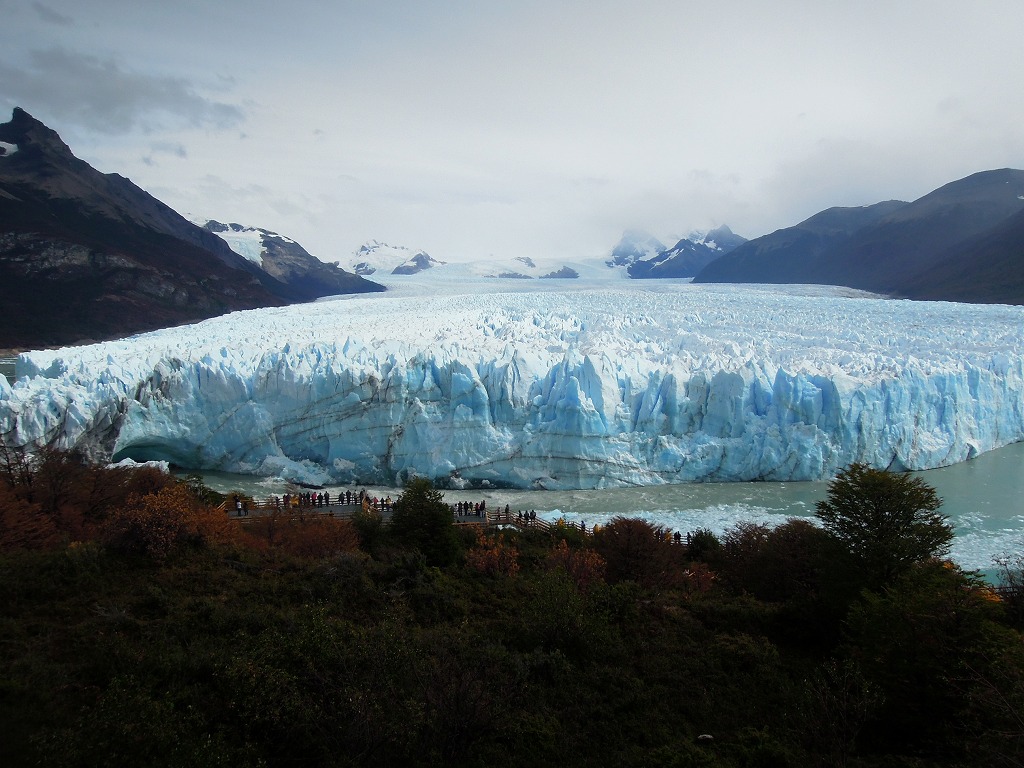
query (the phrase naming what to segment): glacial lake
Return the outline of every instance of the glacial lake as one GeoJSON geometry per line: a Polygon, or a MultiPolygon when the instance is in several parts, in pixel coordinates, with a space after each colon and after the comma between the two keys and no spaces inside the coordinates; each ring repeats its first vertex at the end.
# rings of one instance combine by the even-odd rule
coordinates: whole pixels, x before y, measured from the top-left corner
{"type": "MultiPolygon", "coordinates": [[[[683,533],[704,527],[720,534],[740,521],[751,521],[775,526],[792,517],[813,517],[816,501],[826,497],[828,482],[750,483],[713,483],[575,491],[481,490],[444,490],[446,502],[485,500],[489,509],[534,510],[539,517],[549,520],[585,521],[586,525],[603,524],[616,515],[640,517],[683,533]]],[[[955,527],[956,535],[951,555],[964,568],[994,574],[993,558],[1003,555],[1024,552],[1024,441],[984,454],[972,460],[949,467],[914,473],[937,490],[944,503],[941,510],[955,527]]],[[[213,472],[201,473],[208,486],[224,494],[235,490],[261,498],[285,493],[288,487],[283,480],[213,472]]],[[[402,492],[399,488],[375,486],[328,486],[332,496],[340,491],[364,488],[372,495],[395,498],[402,492]]]]}

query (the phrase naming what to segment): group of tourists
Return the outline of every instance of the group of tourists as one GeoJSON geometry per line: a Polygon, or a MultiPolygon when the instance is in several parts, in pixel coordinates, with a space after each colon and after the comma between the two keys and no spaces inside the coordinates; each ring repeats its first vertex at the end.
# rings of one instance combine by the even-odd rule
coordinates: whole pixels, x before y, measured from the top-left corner
{"type": "Polygon", "coordinates": [[[365,490],[355,492],[347,490],[343,493],[339,492],[334,498],[329,492],[310,491],[293,494],[287,493],[282,496],[274,496],[268,502],[276,509],[294,509],[301,508],[305,509],[330,507],[334,504],[348,506],[361,505],[366,498],[369,504],[377,508],[384,503],[384,499],[369,498],[365,490]]]}
{"type": "MultiPolygon", "coordinates": [[[[374,496],[367,499],[364,506],[368,506],[377,511],[383,511],[390,512],[393,506],[393,502],[390,496],[384,497],[378,497],[374,496]]],[[[362,504],[365,497],[364,493],[360,492],[359,501],[358,503],[362,504]]]]}
{"type": "Polygon", "coordinates": [[[330,493],[312,492],[301,492],[297,494],[284,494],[284,504],[285,508],[299,507],[306,508],[315,508],[319,507],[330,506],[331,502],[330,493]]]}
{"type": "Polygon", "coordinates": [[[277,509],[287,509],[325,507],[331,505],[331,497],[329,492],[322,493],[318,492],[302,492],[295,494],[285,493],[283,497],[273,496],[273,506],[277,509]]]}
{"type": "MultiPolygon", "coordinates": [[[[347,506],[361,506],[378,511],[391,512],[394,503],[390,496],[384,497],[371,496],[364,490],[355,491],[347,490],[332,498],[329,492],[310,491],[271,497],[267,504],[278,510],[320,508],[331,507],[332,503],[347,506]]],[[[487,519],[486,499],[477,502],[461,501],[449,505],[455,518],[473,517],[487,519]]],[[[513,513],[507,503],[503,510],[499,507],[496,514],[497,522],[515,522],[523,527],[537,523],[537,516],[534,510],[519,510],[513,513]]],[[[236,516],[249,516],[249,501],[235,493],[233,500],[236,516]]],[[[692,534],[675,531],[665,537],[674,544],[690,544],[692,534]]],[[[557,524],[572,528],[578,527],[584,534],[587,530],[585,522],[580,520],[578,524],[560,519],[557,524]]],[[[595,525],[592,532],[597,533],[600,527],[595,525]]]]}
{"type": "Polygon", "coordinates": [[[479,502],[461,501],[451,506],[454,515],[458,517],[473,516],[478,517],[486,517],[486,502],[482,500],[479,502]]]}
{"type": "MultiPolygon", "coordinates": [[[[496,519],[499,523],[503,521],[511,523],[514,517],[516,522],[522,525],[529,525],[537,520],[536,512],[532,510],[525,511],[521,509],[514,513],[510,510],[510,505],[506,504],[503,511],[500,506],[496,514],[496,519]]],[[[463,512],[458,511],[459,505],[452,506],[458,515],[473,515],[486,517],[486,502],[482,501],[477,504],[473,505],[468,502],[461,503],[467,511],[463,512]]]]}

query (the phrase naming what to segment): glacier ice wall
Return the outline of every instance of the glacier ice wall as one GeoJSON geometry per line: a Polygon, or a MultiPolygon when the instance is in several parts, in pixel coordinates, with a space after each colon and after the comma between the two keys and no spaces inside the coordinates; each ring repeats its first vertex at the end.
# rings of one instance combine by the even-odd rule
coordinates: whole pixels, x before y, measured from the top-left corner
{"type": "Polygon", "coordinates": [[[0,381],[0,428],[10,443],[78,448],[99,459],[168,460],[185,467],[279,476],[306,482],[395,482],[414,474],[461,484],[473,482],[560,489],[709,481],[821,479],[855,460],[889,468],[924,469],[952,464],[1024,438],[1024,308],[896,301],[780,287],[661,285],[637,287],[628,284],[569,291],[355,297],[298,306],[241,312],[193,325],[85,347],[27,353],[19,357],[15,384],[0,381]]]}

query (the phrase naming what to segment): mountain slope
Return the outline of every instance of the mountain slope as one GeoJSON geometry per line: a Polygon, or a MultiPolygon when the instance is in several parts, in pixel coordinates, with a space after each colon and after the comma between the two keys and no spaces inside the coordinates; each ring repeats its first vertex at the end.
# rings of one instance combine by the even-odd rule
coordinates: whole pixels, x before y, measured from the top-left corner
{"type": "Polygon", "coordinates": [[[961,243],[949,250],[933,267],[906,284],[903,291],[907,297],[918,299],[941,299],[962,302],[1024,304],[1024,210],[1002,222],[987,235],[976,240],[961,243]]]}
{"type": "Polygon", "coordinates": [[[0,124],[0,139],[6,152],[0,156],[0,298],[6,314],[0,329],[0,349],[48,346],[117,336],[202,319],[233,310],[278,305],[323,295],[282,281],[232,251],[221,238],[194,225],[121,175],[100,173],[74,155],[57,134],[23,110],[15,108],[11,122],[0,124]]]}
{"type": "Polygon", "coordinates": [[[633,279],[654,278],[679,278],[692,277],[709,264],[732,251],[747,240],[735,234],[724,225],[703,235],[695,234],[680,240],[671,248],[664,249],[652,257],[636,260],[628,266],[628,275],[633,279]]]}
{"type": "Polygon", "coordinates": [[[664,244],[646,232],[639,230],[626,230],[619,242],[612,250],[607,265],[611,267],[616,266],[630,266],[636,262],[653,258],[667,249],[664,244]]]}
{"type": "Polygon", "coordinates": [[[347,267],[358,275],[367,276],[376,274],[378,277],[389,274],[402,275],[413,275],[446,263],[435,259],[422,250],[416,251],[404,246],[394,246],[374,240],[362,245],[348,260],[347,267]]]}
{"type": "Polygon", "coordinates": [[[828,264],[821,263],[816,274],[829,277],[828,282],[868,290],[904,295],[908,286],[922,277],[942,259],[945,253],[958,243],[964,244],[986,235],[1007,219],[1024,209],[1024,171],[1003,169],[977,173],[946,185],[899,209],[873,227],[861,230],[830,254],[828,264]]]}
{"type": "Polygon", "coordinates": [[[889,201],[865,207],[834,207],[821,212],[794,226],[745,242],[698,273],[693,282],[784,283],[807,283],[807,265],[815,263],[831,250],[847,240],[858,231],[877,222],[907,204],[900,201],[889,201]]]}
{"type": "Polygon", "coordinates": [[[1019,274],[1024,242],[1020,229],[1009,224],[1024,208],[1024,170],[1004,169],[981,172],[947,184],[911,203],[887,202],[859,209],[829,209],[794,227],[755,239],[700,272],[694,282],[817,283],[839,285],[895,295],[957,300],[966,295],[1002,297],[998,300],[1024,304],[1024,293],[1004,280],[1006,270],[1019,274]],[[984,262],[986,256],[1003,264],[998,269],[984,262]],[[977,251],[978,243],[986,243],[991,252],[977,251]],[[965,260],[973,264],[973,269],[961,269],[965,260]],[[972,287],[960,291],[958,281],[972,287]]]}
{"type": "Polygon", "coordinates": [[[360,276],[344,270],[337,265],[324,263],[310,254],[296,241],[269,230],[232,223],[223,224],[214,220],[207,220],[202,226],[226,242],[235,252],[261,267],[265,272],[293,289],[296,298],[302,300],[337,294],[376,291],[383,290],[382,286],[370,282],[360,276]]]}

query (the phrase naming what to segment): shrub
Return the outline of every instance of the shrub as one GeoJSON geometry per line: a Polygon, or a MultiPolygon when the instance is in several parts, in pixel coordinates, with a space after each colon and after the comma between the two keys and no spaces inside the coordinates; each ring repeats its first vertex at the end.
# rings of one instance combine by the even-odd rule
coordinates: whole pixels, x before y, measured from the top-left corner
{"type": "Polygon", "coordinates": [[[466,555],[466,563],[468,567],[478,572],[492,576],[516,576],[520,569],[518,561],[518,550],[513,546],[507,544],[497,536],[486,536],[481,528],[477,528],[475,542],[466,555]]]}
{"type": "Polygon", "coordinates": [[[163,560],[176,545],[187,543],[225,543],[234,539],[237,528],[222,513],[203,506],[184,483],[174,483],[156,492],[130,498],[123,508],[115,512],[106,528],[107,540],[114,546],[123,551],[143,554],[158,560],[163,560]]]}
{"type": "Polygon", "coordinates": [[[692,560],[712,563],[716,561],[721,552],[722,546],[720,540],[710,529],[701,528],[689,534],[687,541],[687,556],[692,560]]]}
{"type": "Polygon", "coordinates": [[[843,543],[856,562],[869,586],[877,587],[889,583],[911,565],[948,554],[954,533],[946,518],[937,512],[942,502],[934,490],[918,477],[874,469],[862,463],[854,463],[840,473],[829,485],[828,498],[816,503],[816,514],[827,531],[843,543]]]}
{"type": "Polygon", "coordinates": [[[461,549],[455,529],[454,520],[450,507],[445,503],[441,492],[435,489],[429,479],[417,478],[408,482],[403,493],[394,504],[388,531],[398,543],[417,549],[424,554],[429,565],[440,566],[450,565],[458,559],[461,549]]]}
{"type": "Polygon", "coordinates": [[[676,588],[685,585],[687,565],[684,548],[672,543],[670,531],[640,518],[615,517],[605,526],[599,529],[593,536],[594,547],[607,563],[606,577],[610,584],[631,579],[647,589],[676,588]]]}
{"type": "Polygon", "coordinates": [[[562,569],[579,590],[585,592],[594,584],[602,581],[605,575],[606,563],[599,553],[589,548],[570,548],[563,538],[550,553],[546,559],[547,570],[562,569]]]}

